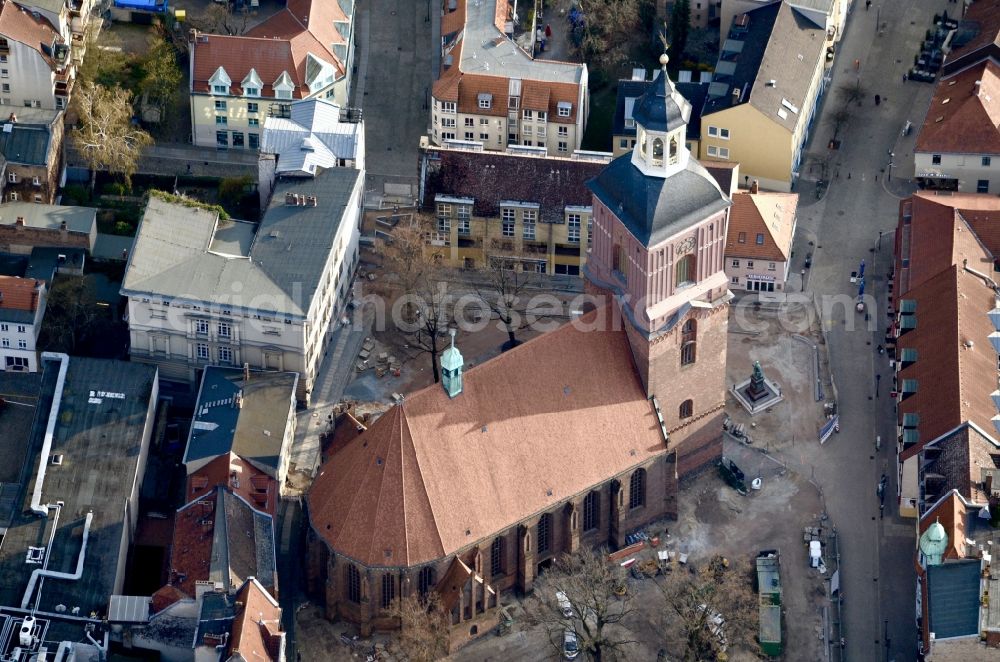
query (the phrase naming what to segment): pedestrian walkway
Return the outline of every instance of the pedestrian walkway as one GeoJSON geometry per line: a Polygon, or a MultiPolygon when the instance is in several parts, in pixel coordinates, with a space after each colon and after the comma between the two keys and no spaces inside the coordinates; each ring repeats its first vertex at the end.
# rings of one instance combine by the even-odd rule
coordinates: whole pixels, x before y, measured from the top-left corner
{"type": "Polygon", "coordinates": [[[298,412],[296,432],[290,455],[289,480],[292,484],[291,494],[305,493],[321,462],[321,435],[332,429],[334,418],[333,410],[354,374],[354,363],[362,344],[370,329],[372,315],[366,310],[361,325],[340,326],[332,332],[310,395],[312,405],[306,410],[298,412]]]}

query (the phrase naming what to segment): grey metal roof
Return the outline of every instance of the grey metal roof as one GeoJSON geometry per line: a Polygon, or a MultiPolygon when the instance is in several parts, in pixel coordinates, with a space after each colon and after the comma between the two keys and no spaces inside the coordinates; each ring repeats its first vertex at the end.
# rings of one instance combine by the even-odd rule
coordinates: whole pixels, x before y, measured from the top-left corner
{"type": "Polygon", "coordinates": [[[298,381],[297,373],[269,371],[251,371],[249,381],[245,381],[243,370],[210,366],[204,371],[197,402],[190,436],[184,459],[184,463],[213,458],[232,452],[275,478],[280,460],[281,445],[298,381]],[[242,409],[236,402],[242,392],[242,409]]]}
{"type": "Polygon", "coordinates": [[[930,631],[934,633],[937,640],[978,634],[980,599],[980,562],[977,558],[972,560],[954,561],[928,567],[927,572],[930,631]]]}
{"type": "Polygon", "coordinates": [[[631,152],[618,157],[595,178],[589,181],[588,185],[597,197],[620,218],[630,232],[645,246],[651,246],[716,212],[723,210],[732,204],[714,179],[696,159],[690,158],[685,169],[667,178],[647,176],[631,164],[631,152]]]}
{"type": "Polygon", "coordinates": [[[652,83],[637,101],[633,112],[633,116],[637,123],[642,125],[649,130],[668,132],[680,127],[688,121],[691,113],[691,105],[677,92],[664,69],[656,73],[652,83]]]}
{"type": "Polygon", "coordinates": [[[261,140],[261,152],[278,155],[276,169],[277,173],[294,172],[313,174],[317,168],[331,168],[337,165],[339,159],[358,160],[365,125],[360,122],[340,122],[341,109],[337,105],[323,99],[308,99],[292,103],[289,118],[270,117],[266,120],[261,140]]]}
{"type": "Polygon", "coordinates": [[[102,233],[98,233],[92,253],[93,258],[118,261],[126,261],[134,243],[134,237],[130,236],[114,235],[102,233]]]}
{"type": "Polygon", "coordinates": [[[467,0],[466,5],[466,22],[462,41],[460,67],[461,72],[491,75],[520,79],[581,84],[587,65],[539,59],[533,59],[498,30],[494,22],[495,18],[496,2],[491,0],[467,0]]]}
{"type": "Polygon", "coordinates": [[[254,509],[246,500],[219,486],[213,533],[213,545],[208,578],[214,582],[221,582],[227,591],[236,590],[248,577],[254,577],[271,592],[276,585],[276,559],[273,520],[269,514],[254,509]]]}
{"type": "Polygon", "coordinates": [[[806,97],[818,67],[823,67],[827,43],[825,31],[800,12],[785,2],[777,2],[746,13],[750,18],[746,32],[740,34],[739,52],[723,50],[703,112],[706,115],[743,103],[749,103],[763,114],[787,129],[793,130],[800,121],[809,121],[798,112],[806,105],[806,97]]]}
{"type": "Polygon", "coordinates": [[[209,247],[209,251],[225,255],[239,257],[248,257],[256,234],[257,227],[256,223],[234,220],[224,220],[220,219],[209,247]]]}
{"type": "MultiPolygon", "coordinates": [[[[62,454],[62,463],[47,465],[41,503],[64,502],[49,559],[49,570],[74,571],[81,548],[84,520],[89,510],[93,512],[82,576],[78,581],[46,581],[41,590],[40,611],[55,611],[55,606],[80,607],[82,613],[103,612],[115,587],[118,555],[125,532],[125,507],[138,472],[139,450],[156,376],[156,367],[120,361],[72,357],[69,362],[50,454],[62,454]]],[[[37,411],[24,468],[25,479],[13,519],[0,548],[0,605],[20,605],[32,571],[40,566],[25,563],[28,547],[47,544],[54,518],[39,518],[28,510],[31,497],[28,489],[37,474],[41,445],[53,399],[58,363],[45,361],[42,383],[36,403],[37,411]]]]}
{"type": "Polygon", "coordinates": [[[0,205],[0,225],[13,225],[19,217],[24,219],[25,227],[55,230],[60,229],[62,221],[66,223],[68,231],[73,232],[90,234],[96,226],[96,209],[88,207],[55,205],[19,202],[8,202],[0,205]]]}
{"type": "Polygon", "coordinates": [[[825,14],[830,14],[833,10],[835,0],[788,0],[789,4],[794,7],[821,12],[825,14]]]}
{"type": "Polygon", "coordinates": [[[309,178],[279,179],[250,251],[249,259],[227,257],[209,252],[217,221],[217,213],[170,202],[151,195],[139,227],[122,286],[122,295],[146,294],[208,302],[232,308],[250,308],[290,316],[305,318],[360,173],[353,168],[332,168],[309,178]],[[317,197],[316,207],[284,204],[285,192],[317,197]],[[233,292],[243,292],[243,304],[233,292]]]}
{"type": "Polygon", "coordinates": [[[5,123],[0,131],[0,152],[9,163],[43,166],[47,164],[47,158],[51,136],[49,126],[42,124],[26,124],[18,122],[13,124],[5,123]],[[9,132],[6,127],[10,127],[9,132]]]}

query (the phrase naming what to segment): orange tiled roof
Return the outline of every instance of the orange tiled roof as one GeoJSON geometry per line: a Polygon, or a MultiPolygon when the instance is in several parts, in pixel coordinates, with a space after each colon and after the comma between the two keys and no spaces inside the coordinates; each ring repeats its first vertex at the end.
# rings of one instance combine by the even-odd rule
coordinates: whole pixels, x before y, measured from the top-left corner
{"type": "Polygon", "coordinates": [[[569,323],[465,372],[462,394],[451,400],[439,385],[432,385],[407,397],[326,462],[308,495],[311,526],[334,550],[364,564],[379,566],[410,566],[437,559],[457,551],[650,459],[666,450],[655,414],[638,378],[625,332],[619,329],[582,330],[569,323]]]}
{"type": "Polygon", "coordinates": [[[445,36],[454,34],[462,30],[465,26],[466,14],[466,6],[464,0],[456,3],[456,7],[455,11],[448,11],[449,0],[443,0],[440,35],[445,36]]]}
{"type": "Polygon", "coordinates": [[[40,15],[36,18],[27,10],[21,7],[14,2],[4,2],[0,14],[0,33],[9,40],[17,41],[31,48],[41,54],[44,59],[51,64],[51,58],[42,48],[51,48],[59,35],[57,31],[48,20],[40,15]]]}
{"type": "Polygon", "coordinates": [[[232,80],[234,93],[243,94],[240,84],[253,67],[264,84],[261,96],[273,96],[273,84],[283,72],[287,72],[295,84],[294,98],[303,98],[309,94],[306,78],[307,57],[309,53],[335,66],[339,76],[344,73],[344,65],[333,51],[333,44],[346,44],[346,38],[336,26],[349,20],[336,1],[322,0],[289,0],[288,6],[241,36],[199,34],[190,47],[194,64],[192,88],[196,92],[207,92],[209,88],[208,80],[221,65],[232,80]]]}
{"type": "Polygon", "coordinates": [[[276,516],[279,487],[273,478],[250,463],[233,453],[227,453],[212,460],[189,476],[185,501],[190,501],[211,492],[219,485],[227,486],[236,494],[242,497],[256,508],[273,516],[276,516]],[[240,468],[238,486],[230,479],[233,466],[240,468]]]}
{"type": "Polygon", "coordinates": [[[946,66],[985,47],[994,46],[1000,46],[1000,0],[976,0],[968,8],[961,20],[964,24],[974,26],[976,34],[970,41],[949,53],[945,61],[946,66]]]}
{"type": "Polygon", "coordinates": [[[1000,66],[990,60],[950,77],[939,81],[922,127],[916,140],[915,151],[941,153],[1000,154],[1000,66]]]}
{"type": "Polygon", "coordinates": [[[38,289],[43,282],[32,278],[24,278],[0,275],[0,310],[17,310],[31,312],[36,312],[38,304],[38,289]]]}
{"type": "Polygon", "coordinates": [[[270,662],[277,662],[280,642],[284,635],[281,629],[281,610],[278,604],[256,580],[247,580],[236,595],[237,604],[242,604],[235,615],[229,646],[227,659],[240,659],[249,661],[266,660],[270,662]]]}
{"type": "Polygon", "coordinates": [[[727,258],[735,257],[777,261],[786,261],[790,255],[798,198],[798,194],[782,193],[760,193],[738,192],[732,196],[733,203],[730,214],[725,253],[727,258]],[[758,234],[763,235],[763,244],[757,244],[756,238],[758,234]],[[738,241],[743,234],[744,242],[738,241]]]}

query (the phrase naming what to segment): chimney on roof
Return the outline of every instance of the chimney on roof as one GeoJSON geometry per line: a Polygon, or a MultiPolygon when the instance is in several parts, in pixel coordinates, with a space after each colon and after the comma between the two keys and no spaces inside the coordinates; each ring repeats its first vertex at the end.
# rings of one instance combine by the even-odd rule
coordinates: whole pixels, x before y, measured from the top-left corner
{"type": "Polygon", "coordinates": [[[68,229],[68,226],[66,220],[62,220],[60,224],[60,230],[62,233],[66,233],[68,229]]]}
{"type": "Polygon", "coordinates": [[[307,206],[316,207],[318,202],[318,201],[316,196],[306,196],[305,201],[306,199],[306,204],[307,206]]]}
{"type": "Polygon", "coordinates": [[[17,123],[16,113],[12,112],[11,111],[8,121],[11,123],[17,123]]]}
{"type": "Polygon", "coordinates": [[[23,228],[25,224],[25,220],[24,217],[19,216],[16,218],[15,225],[18,230],[19,230],[23,228]]]}
{"type": "Polygon", "coordinates": [[[750,193],[753,194],[757,194],[759,191],[759,184],[758,180],[755,179],[752,183],[750,189],[750,193]]]}

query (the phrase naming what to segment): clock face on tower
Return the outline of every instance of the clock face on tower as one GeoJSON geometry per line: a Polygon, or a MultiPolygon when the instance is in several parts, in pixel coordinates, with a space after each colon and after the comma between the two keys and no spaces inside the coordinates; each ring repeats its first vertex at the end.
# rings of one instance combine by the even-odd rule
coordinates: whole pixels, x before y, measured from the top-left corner
{"type": "Polygon", "coordinates": [[[688,237],[688,238],[679,243],[676,248],[676,253],[681,256],[690,252],[694,249],[695,243],[695,237],[688,237]]]}

